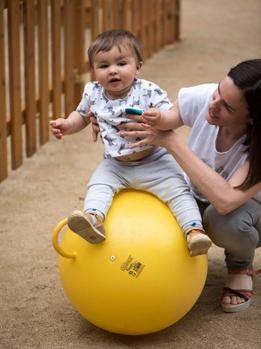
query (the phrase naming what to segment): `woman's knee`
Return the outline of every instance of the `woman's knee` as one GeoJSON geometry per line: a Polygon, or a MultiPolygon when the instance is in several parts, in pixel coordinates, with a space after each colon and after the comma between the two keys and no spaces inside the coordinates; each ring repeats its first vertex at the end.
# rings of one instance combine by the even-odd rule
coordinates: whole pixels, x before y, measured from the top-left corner
{"type": "Polygon", "coordinates": [[[210,204],[205,211],[203,217],[203,223],[207,233],[214,243],[218,246],[231,249],[242,249],[242,246],[255,248],[258,245],[259,237],[258,231],[255,229],[252,215],[245,209],[237,209],[226,215],[220,215],[215,208],[210,204]]]}

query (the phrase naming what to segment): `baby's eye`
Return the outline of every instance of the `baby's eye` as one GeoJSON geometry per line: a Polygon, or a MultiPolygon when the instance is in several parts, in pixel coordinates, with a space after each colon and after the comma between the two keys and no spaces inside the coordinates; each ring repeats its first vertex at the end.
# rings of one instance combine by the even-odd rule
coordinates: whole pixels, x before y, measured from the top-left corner
{"type": "Polygon", "coordinates": [[[98,67],[103,69],[108,67],[108,65],[106,64],[102,64],[98,67]]]}
{"type": "Polygon", "coordinates": [[[127,62],[126,62],[122,61],[124,62],[119,62],[118,64],[119,66],[123,66],[127,64],[127,62]]]}

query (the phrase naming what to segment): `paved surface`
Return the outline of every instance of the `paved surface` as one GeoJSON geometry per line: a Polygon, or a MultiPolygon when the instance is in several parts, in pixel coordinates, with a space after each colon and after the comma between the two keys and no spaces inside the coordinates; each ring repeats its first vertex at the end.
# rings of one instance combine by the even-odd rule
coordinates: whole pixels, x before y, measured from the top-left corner
{"type": "MultiPolygon", "coordinates": [[[[58,267],[58,258],[51,245],[51,233],[55,224],[73,209],[82,207],[83,198],[87,179],[102,157],[102,145],[90,143],[89,131],[69,137],[60,142],[53,139],[32,158],[26,161],[23,167],[11,174],[9,178],[0,185],[0,259],[1,263],[0,276],[0,349],[29,349],[138,348],[217,349],[221,348],[234,349],[261,349],[261,278],[255,280],[256,291],[251,308],[245,312],[237,314],[223,314],[219,306],[225,275],[222,250],[216,247],[211,248],[209,256],[209,273],[205,288],[197,303],[187,315],[174,325],[164,331],[146,336],[133,337],[111,334],[95,327],[83,319],[72,307],[65,296],[59,280],[58,267]]],[[[155,55],[147,61],[143,69],[143,77],[155,81],[168,91],[171,98],[174,99],[180,87],[199,83],[219,81],[233,65],[244,59],[261,57],[261,23],[260,19],[261,7],[261,0],[234,0],[202,1],[182,0],[182,42],[178,45],[170,46],[155,55]]],[[[255,262],[261,268],[261,254],[258,250],[255,262]]],[[[187,129],[181,131],[186,137],[187,129]]]]}

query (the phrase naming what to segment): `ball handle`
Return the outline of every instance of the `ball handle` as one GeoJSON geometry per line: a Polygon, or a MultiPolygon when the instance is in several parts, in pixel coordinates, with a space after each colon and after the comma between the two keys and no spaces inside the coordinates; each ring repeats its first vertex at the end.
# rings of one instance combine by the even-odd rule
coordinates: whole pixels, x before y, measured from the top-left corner
{"type": "Polygon", "coordinates": [[[68,224],[68,220],[69,219],[65,218],[59,222],[53,230],[52,239],[53,246],[58,253],[62,256],[69,259],[73,259],[76,257],[76,253],[69,253],[63,250],[60,245],[58,241],[59,234],[63,227],[68,224]]]}

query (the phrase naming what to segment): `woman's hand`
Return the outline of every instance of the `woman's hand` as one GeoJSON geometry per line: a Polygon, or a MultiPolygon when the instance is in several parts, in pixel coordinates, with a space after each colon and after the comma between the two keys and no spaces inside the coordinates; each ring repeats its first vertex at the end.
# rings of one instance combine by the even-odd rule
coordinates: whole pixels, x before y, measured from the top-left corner
{"type": "Polygon", "coordinates": [[[145,145],[156,145],[164,147],[167,142],[168,136],[174,132],[172,131],[161,131],[149,125],[144,123],[131,122],[129,123],[124,123],[119,126],[120,132],[120,136],[124,138],[129,137],[138,139],[138,141],[134,143],[128,144],[129,148],[139,147],[145,145]]]}
{"type": "Polygon", "coordinates": [[[93,142],[96,142],[98,138],[98,135],[100,131],[98,123],[96,118],[93,113],[89,113],[90,123],[91,121],[92,133],[92,138],[93,142]]]}

